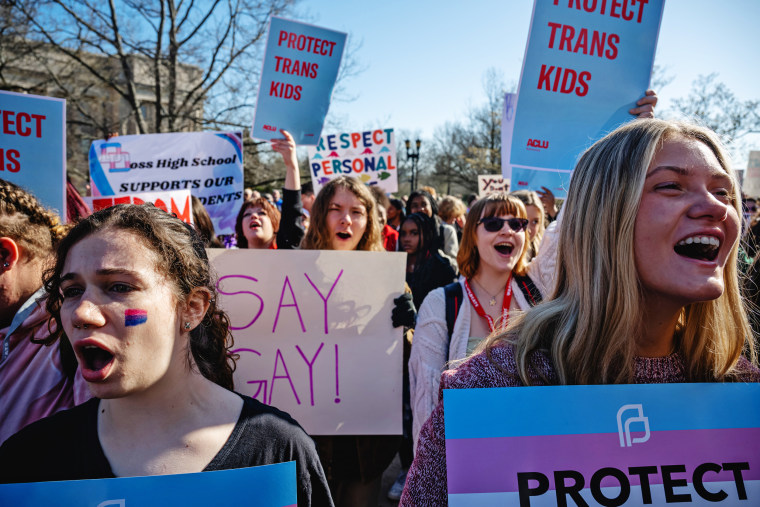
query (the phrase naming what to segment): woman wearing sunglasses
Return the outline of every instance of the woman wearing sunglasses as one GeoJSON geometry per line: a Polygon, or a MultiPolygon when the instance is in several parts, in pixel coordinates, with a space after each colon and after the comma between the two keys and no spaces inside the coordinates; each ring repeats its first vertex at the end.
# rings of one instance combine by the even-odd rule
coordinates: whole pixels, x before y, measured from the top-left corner
{"type": "Polygon", "coordinates": [[[529,223],[525,207],[519,199],[504,193],[494,193],[478,201],[472,206],[463,231],[462,241],[457,258],[462,277],[458,283],[462,290],[454,286],[436,289],[429,294],[420,307],[409,365],[410,384],[413,415],[413,436],[416,443],[421,428],[437,404],[440,375],[448,362],[464,358],[476,349],[482,340],[496,329],[503,327],[516,312],[526,310],[541,300],[541,296],[528,275],[526,259],[530,238],[526,230],[529,223]],[[454,307],[455,320],[450,330],[447,321],[447,304],[454,307]]]}

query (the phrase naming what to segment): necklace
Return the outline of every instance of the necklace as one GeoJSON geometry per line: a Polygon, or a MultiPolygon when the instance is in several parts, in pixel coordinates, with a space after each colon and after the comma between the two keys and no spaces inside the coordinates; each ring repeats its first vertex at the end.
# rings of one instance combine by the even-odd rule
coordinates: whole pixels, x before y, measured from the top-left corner
{"type": "Polygon", "coordinates": [[[489,306],[495,306],[496,304],[496,296],[502,291],[496,291],[498,292],[494,295],[491,294],[479,283],[473,277],[472,280],[474,283],[490,297],[489,304],[489,306]]]}
{"type": "MultiPolygon", "coordinates": [[[[465,279],[464,284],[466,293],[474,309],[478,315],[486,321],[491,332],[495,331],[495,324],[493,318],[488,314],[486,314],[483,308],[472,290],[467,279],[465,279]]],[[[501,315],[499,322],[500,327],[506,326],[509,314],[509,309],[512,297],[511,284],[511,273],[505,288],[504,298],[503,301],[501,315]]],[[[495,303],[495,298],[492,298],[495,303]]]]}

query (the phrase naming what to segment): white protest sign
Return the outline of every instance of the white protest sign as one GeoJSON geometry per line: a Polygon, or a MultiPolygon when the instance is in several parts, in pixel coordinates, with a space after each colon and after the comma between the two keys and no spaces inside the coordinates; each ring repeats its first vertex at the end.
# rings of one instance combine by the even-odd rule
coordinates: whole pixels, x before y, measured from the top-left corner
{"type": "Polygon", "coordinates": [[[495,192],[509,192],[510,183],[509,180],[505,180],[502,175],[478,175],[478,197],[481,198],[495,192]]]}
{"type": "Polygon", "coordinates": [[[240,356],[234,376],[236,390],[287,412],[297,420],[310,435],[400,434],[402,430],[401,402],[402,384],[402,331],[391,324],[392,301],[403,291],[406,256],[395,252],[252,250],[230,250],[208,249],[209,257],[219,277],[220,306],[229,314],[235,350],[240,356]]]}
{"type": "Polygon", "coordinates": [[[190,190],[204,205],[213,223],[217,234],[234,234],[235,218],[243,199],[243,173],[242,132],[189,132],[122,136],[114,137],[107,141],[97,140],[92,143],[89,154],[90,174],[94,196],[109,196],[161,191],[190,190]]]}
{"type": "Polygon", "coordinates": [[[350,132],[329,135],[321,137],[316,147],[308,146],[309,163],[310,171],[315,193],[330,180],[341,175],[353,176],[368,185],[377,185],[387,193],[397,192],[398,188],[397,162],[395,138],[393,129],[387,128],[356,132],[350,132]]]}
{"type": "Polygon", "coordinates": [[[166,212],[174,214],[178,218],[191,225],[193,224],[193,220],[191,195],[189,190],[178,190],[167,192],[153,192],[139,193],[116,196],[84,197],[85,202],[89,205],[93,212],[120,204],[139,204],[150,203],[166,212]]]}
{"type": "Polygon", "coordinates": [[[744,174],[742,189],[745,194],[749,197],[760,197],[760,151],[750,151],[749,158],[747,164],[747,168],[744,174]]]}

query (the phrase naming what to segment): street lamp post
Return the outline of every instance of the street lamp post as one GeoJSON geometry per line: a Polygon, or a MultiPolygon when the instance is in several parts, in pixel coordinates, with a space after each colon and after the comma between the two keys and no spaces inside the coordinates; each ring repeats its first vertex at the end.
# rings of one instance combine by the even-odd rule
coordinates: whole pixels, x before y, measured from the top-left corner
{"type": "Polygon", "coordinates": [[[415,143],[416,147],[416,151],[411,150],[411,141],[406,138],[405,143],[407,160],[411,160],[410,192],[416,191],[417,179],[417,171],[421,141],[420,139],[416,139],[415,143]]]}

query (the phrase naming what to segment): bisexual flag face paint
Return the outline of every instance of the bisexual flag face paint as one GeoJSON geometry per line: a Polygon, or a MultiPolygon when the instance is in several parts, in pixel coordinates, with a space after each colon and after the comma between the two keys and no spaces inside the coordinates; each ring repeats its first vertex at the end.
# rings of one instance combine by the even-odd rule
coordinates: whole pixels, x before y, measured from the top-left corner
{"type": "Polygon", "coordinates": [[[140,309],[125,309],[125,327],[136,326],[145,323],[147,320],[147,311],[140,309]]]}

